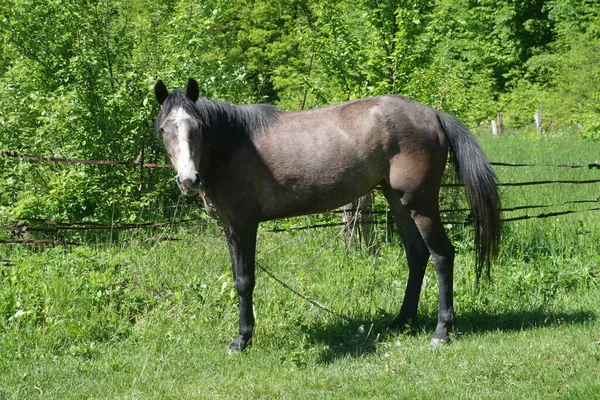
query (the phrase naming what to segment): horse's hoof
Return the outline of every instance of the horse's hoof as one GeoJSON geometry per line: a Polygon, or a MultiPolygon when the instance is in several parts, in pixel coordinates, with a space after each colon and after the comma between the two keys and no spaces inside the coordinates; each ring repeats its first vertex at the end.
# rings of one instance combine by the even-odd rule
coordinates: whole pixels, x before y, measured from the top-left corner
{"type": "Polygon", "coordinates": [[[246,339],[241,336],[237,336],[233,341],[227,348],[226,350],[228,355],[233,355],[243,353],[248,346],[250,341],[246,339]]]}
{"type": "Polygon", "coordinates": [[[438,338],[440,337],[432,337],[432,339],[430,341],[430,346],[437,348],[447,345],[450,343],[450,339],[447,335],[446,337],[438,338]]]}
{"type": "Polygon", "coordinates": [[[403,322],[397,321],[393,321],[387,326],[386,331],[388,332],[397,333],[403,333],[407,325],[406,321],[401,321],[403,322]]]}

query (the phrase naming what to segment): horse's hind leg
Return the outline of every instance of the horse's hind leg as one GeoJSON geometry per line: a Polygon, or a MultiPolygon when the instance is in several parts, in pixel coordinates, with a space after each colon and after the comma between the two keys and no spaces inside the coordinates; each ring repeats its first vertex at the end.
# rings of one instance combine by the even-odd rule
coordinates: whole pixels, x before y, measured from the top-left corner
{"type": "Polygon", "coordinates": [[[428,249],[415,223],[411,217],[409,210],[401,203],[400,196],[386,183],[382,183],[383,192],[389,204],[400,233],[403,245],[405,249],[409,271],[409,276],[401,308],[398,316],[389,324],[388,329],[403,329],[408,320],[415,318],[417,313],[419,300],[425,271],[430,254],[428,249]]]}
{"type": "Polygon", "coordinates": [[[438,290],[439,300],[438,322],[434,333],[431,340],[431,345],[437,345],[449,342],[448,331],[454,323],[453,298],[453,276],[454,248],[450,242],[443,227],[440,217],[437,201],[437,196],[424,196],[417,201],[408,205],[411,210],[412,217],[420,233],[430,252],[437,276],[439,286],[438,290]]]}
{"type": "Polygon", "coordinates": [[[384,193],[400,225],[400,230],[406,251],[409,267],[409,278],[405,295],[400,314],[392,323],[391,327],[402,327],[406,320],[416,314],[417,307],[427,260],[430,254],[436,271],[439,285],[439,303],[438,322],[431,341],[432,346],[449,342],[448,331],[454,323],[453,300],[453,272],[454,248],[450,242],[444,230],[439,213],[437,193],[432,193],[425,191],[402,196],[389,186],[384,185],[384,193]]]}

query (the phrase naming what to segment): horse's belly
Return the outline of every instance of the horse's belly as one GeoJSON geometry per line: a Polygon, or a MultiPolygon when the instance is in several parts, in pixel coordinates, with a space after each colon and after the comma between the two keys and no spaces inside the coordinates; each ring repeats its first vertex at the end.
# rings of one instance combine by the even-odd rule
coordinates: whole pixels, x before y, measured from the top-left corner
{"type": "Polygon", "coordinates": [[[331,171],[323,171],[309,178],[293,179],[278,183],[270,188],[262,197],[261,206],[263,211],[264,219],[273,219],[317,213],[337,208],[352,201],[368,192],[382,180],[379,174],[367,174],[360,171],[342,171],[338,173],[331,173],[331,171]]]}

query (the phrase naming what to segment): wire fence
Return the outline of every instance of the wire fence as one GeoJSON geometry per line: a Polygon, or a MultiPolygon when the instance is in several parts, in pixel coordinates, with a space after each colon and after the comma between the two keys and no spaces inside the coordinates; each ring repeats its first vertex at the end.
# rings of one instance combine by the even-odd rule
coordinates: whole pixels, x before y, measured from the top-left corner
{"type": "MultiPolygon", "coordinates": [[[[174,168],[172,164],[162,163],[141,163],[141,154],[133,161],[96,160],[78,159],[62,158],[42,156],[35,156],[27,155],[14,151],[5,151],[3,155],[13,158],[17,158],[28,161],[64,163],[75,164],[102,165],[140,166],[148,168],[174,168]]],[[[577,169],[581,168],[596,169],[600,169],[600,161],[595,162],[583,165],[561,164],[537,164],[517,163],[495,162],[490,163],[495,166],[512,167],[543,167],[564,168],[577,169]]]]}
{"type": "Polygon", "coordinates": [[[149,168],[173,168],[173,164],[147,163],[141,163],[141,154],[133,161],[96,160],[73,159],[52,157],[36,156],[32,156],[13,151],[5,151],[4,153],[7,157],[18,158],[26,161],[39,162],[46,162],[61,163],[76,164],[99,165],[117,165],[139,167],[139,166],[149,168]]]}
{"type": "MultiPolygon", "coordinates": [[[[0,244],[24,244],[37,245],[41,244],[60,245],[80,245],[80,243],[55,238],[31,239],[26,236],[30,233],[52,234],[56,236],[61,232],[72,231],[118,231],[169,228],[181,225],[187,225],[192,226],[198,222],[194,219],[182,219],[177,221],[163,222],[152,222],[125,224],[102,223],[78,221],[74,222],[63,222],[40,218],[21,218],[12,225],[8,226],[0,226],[0,231],[9,231],[13,238],[0,240],[0,244]]],[[[141,155],[132,161],[96,160],[76,159],[27,155],[13,151],[4,151],[5,156],[31,162],[124,166],[133,167],[156,168],[173,168],[172,164],[152,163],[141,163],[141,155]]],[[[541,185],[558,184],[588,185],[600,183],[600,179],[590,179],[586,180],[548,180],[517,182],[500,182],[497,186],[504,187],[533,186],[541,185]]],[[[600,169],[600,162],[595,162],[581,165],[563,164],[539,164],[492,162],[493,166],[518,168],[529,167],[562,168],[569,169],[600,169]]],[[[532,219],[540,219],[585,212],[599,211],[600,207],[592,207],[587,209],[577,210],[566,210],[529,215],[503,218],[502,222],[511,222],[532,219]]],[[[600,204],[600,197],[595,199],[577,200],[560,203],[533,205],[524,205],[501,209],[502,212],[547,208],[576,204],[593,203],[600,204]]],[[[275,233],[289,231],[297,231],[344,226],[344,222],[327,222],[292,227],[267,229],[266,232],[275,233]]],[[[465,220],[444,221],[444,224],[463,225],[471,225],[470,209],[466,208],[441,209],[442,214],[467,213],[465,220]]],[[[377,220],[370,222],[375,225],[382,224],[389,224],[388,212],[384,210],[367,210],[367,214],[387,216],[384,220],[377,220]]],[[[178,240],[176,238],[159,236],[146,238],[146,241],[178,240]]],[[[353,212],[358,210],[348,209],[344,210],[331,210],[326,213],[333,214],[353,212]]],[[[463,187],[458,183],[445,183],[442,187],[453,188],[463,187]]],[[[0,266],[9,265],[11,261],[5,260],[0,260],[0,266]]]]}

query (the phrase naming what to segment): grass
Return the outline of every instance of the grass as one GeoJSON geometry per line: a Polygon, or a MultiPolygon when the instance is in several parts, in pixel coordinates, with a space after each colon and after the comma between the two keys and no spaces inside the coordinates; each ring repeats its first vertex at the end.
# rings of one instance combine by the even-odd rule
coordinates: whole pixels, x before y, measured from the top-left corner
{"type": "MultiPolygon", "coordinates": [[[[225,241],[214,224],[200,232],[189,229],[169,233],[183,240],[170,242],[84,246],[36,250],[13,246],[0,247],[0,259],[10,260],[12,264],[0,267],[0,399],[48,398],[52,399],[317,398],[455,398],[460,399],[563,398],[600,399],[600,254],[600,212],[582,212],[564,216],[506,223],[501,254],[492,271],[492,280],[475,289],[470,229],[456,225],[448,230],[458,250],[455,278],[457,324],[451,345],[437,349],[427,346],[437,313],[437,283],[430,267],[424,284],[419,319],[403,334],[386,333],[385,326],[398,310],[407,276],[402,248],[384,241],[374,256],[346,248],[335,228],[273,234],[264,229],[260,232],[258,259],[279,277],[303,293],[341,313],[351,316],[354,322],[345,322],[303,301],[259,271],[255,302],[257,326],[253,345],[245,355],[227,356],[224,349],[237,331],[237,299],[232,287],[225,241]]],[[[507,136],[500,138],[482,138],[482,145],[493,161],[557,164],[587,164],[599,158],[600,144],[569,137],[507,136]]],[[[597,198],[599,185],[552,185],[532,187],[503,188],[504,207],[556,204],[574,200],[597,198]]],[[[525,168],[496,168],[502,183],[546,179],[598,179],[599,170],[533,167],[525,168]]],[[[533,215],[564,209],[583,210],[595,204],[569,204],[561,206],[511,212],[504,216],[533,215]]]]}

